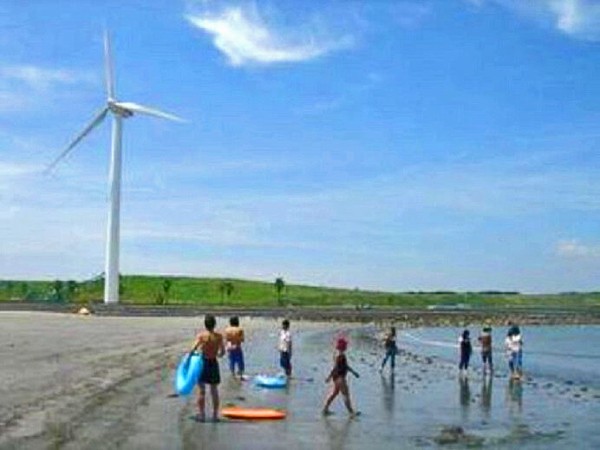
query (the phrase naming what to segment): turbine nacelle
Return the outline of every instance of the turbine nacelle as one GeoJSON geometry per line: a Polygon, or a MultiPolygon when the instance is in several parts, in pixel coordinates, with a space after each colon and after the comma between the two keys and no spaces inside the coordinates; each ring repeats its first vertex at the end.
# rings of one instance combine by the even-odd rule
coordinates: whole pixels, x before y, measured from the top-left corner
{"type": "Polygon", "coordinates": [[[107,104],[107,108],[113,113],[121,117],[126,118],[130,117],[134,115],[133,111],[130,110],[119,105],[119,103],[111,99],[112,100],[108,100],[107,104]]]}

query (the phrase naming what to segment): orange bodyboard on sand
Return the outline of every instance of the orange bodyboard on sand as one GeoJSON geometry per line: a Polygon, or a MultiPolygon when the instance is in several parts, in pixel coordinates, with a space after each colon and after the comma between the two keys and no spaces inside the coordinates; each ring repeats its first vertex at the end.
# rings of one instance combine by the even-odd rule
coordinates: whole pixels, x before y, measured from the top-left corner
{"type": "Polygon", "coordinates": [[[225,417],[233,419],[254,420],[280,420],[286,418],[286,412],[278,410],[266,408],[253,408],[231,407],[221,409],[221,414],[225,417]]]}

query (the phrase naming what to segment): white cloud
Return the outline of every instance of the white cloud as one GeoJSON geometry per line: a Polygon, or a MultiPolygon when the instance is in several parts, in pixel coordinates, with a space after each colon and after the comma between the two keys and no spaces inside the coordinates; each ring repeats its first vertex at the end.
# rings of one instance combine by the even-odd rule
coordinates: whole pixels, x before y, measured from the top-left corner
{"type": "MultiPolygon", "coordinates": [[[[440,269],[437,280],[418,273],[436,262],[423,242],[450,243],[473,232],[468,217],[478,224],[490,218],[539,220],[535,213],[574,211],[600,212],[600,186],[593,165],[583,168],[566,165],[561,157],[530,154],[529,158],[504,156],[493,160],[437,162],[386,170],[387,176],[349,178],[315,186],[309,182],[289,190],[276,184],[267,186],[235,185],[228,187],[219,181],[248,160],[216,159],[209,161],[201,183],[190,183],[186,170],[198,171],[189,159],[179,170],[164,169],[164,186],[152,192],[130,195],[131,191],[147,187],[155,172],[154,164],[141,167],[127,166],[123,209],[122,270],[126,273],[177,273],[262,278],[269,279],[275,272],[306,282],[393,288],[399,276],[420,288],[461,285],[466,268],[440,269]],[[458,212],[461,219],[447,222],[446,213],[458,212]]],[[[37,168],[12,162],[0,164],[0,187],[7,178],[5,197],[0,188],[0,230],[4,238],[0,263],[2,277],[46,277],[83,278],[103,270],[106,211],[106,183],[104,174],[92,177],[95,170],[66,172],[50,178],[31,175],[37,168]]],[[[271,173],[301,164],[307,168],[322,165],[320,158],[308,162],[301,154],[295,159],[254,161],[253,176],[257,180],[271,173]]],[[[520,280],[518,289],[567,290],[572,286],[589,286],[569,279],[546,275],[538,281],[520,280]]],[[[596,252],[590,244],[565,242],[562,253],[587,263],[596,252]]],[[[504,285],[469,268],[469,286],[504,285]]],[[[340,161],[339,171],[344,173],[344,162],[340,161]]]]}
{"type": "Polygon", "coordinates": [[[8,65],[0,66],[0,112],[9,112],[26,110],[58,96],[61,88],[70,87],[74,85],[95,83],[96,78],[88,72],[56,68],[46,68],[29,64],[22,65],[8,65]]]}
{"type": "Polygon", "coordinates": [[[278,27],[272,23],[268,23],[256,7],[229,6],[215,12],[206,8],[200,12],[189,14],[185,17],[192,25],[213,36],[214,45],[225,55],[233,66],[241,66],[251,64],[260,64],[265,65],[279,63],[308,61],[337,50],[348,48],[352,45],[353,39],[348,35],[335,38],[331,37],[316,25],[304,25],[293,28],[287,27],[278,27]]]}
{"type": "Polygon", "coordinates": [[[81,82],[91,82],[95,79],[89,74],[78,71],[63,69],[44,68],[33,65],[11,65],[9,66],[0,67],[0,78],[4,81],[14,81],[22,83],[34,89],[43,90],[55,85],[70,85],[77,84],[81,82]]]}
{"type": "Polygon", "coordinates": [[[552,0],[549,6],[556,18],[556,27],[564,33],[571,35],[596,39],[600,39],[600,4],[596,3],[592,3],[585,0],[552,0]]]}
{"type": "Polygon", "coordinates": [[[563,33],[577,39],[600,41],[600,3],[592,0],[531,0],[527,1],[521,0],[467,0],[471,5],[482,6],[486,3],[493,3],[540,22],[545,23],[563,33]]]}
{"type": "Polygon", "coordinates": [[[33,165],[21,163],[5,162],[0,161],[0,217],[11,216],[18,207],[19,187],[26,183],[28,179],[41,172],[41,167],[33,165]]]}
{"type": "Polygon", "coordinates": [[[557,253],[559,256],[571,258],[600,258],[600,245],[591,245],[582,243],[575,239],[571,239],[558,242],[556,248],[557,253]]]}
{"type": "Polygon", "coordinates": [[[6,180],[8,178],[14,177],[18,177],[35,173],[40,171],[42,169],[38,166],[29,164],[21,164],[4,162],[0,161],[0,179],[6,180]]]}
{"type": "Polygon", "coordinates": [[[0,112],[11,112],[17,110],[21,110],[25,109],[30,106],[31,101],[30,99],[18,93],[8,89],[4,90],[0,87],[0,112]]]}

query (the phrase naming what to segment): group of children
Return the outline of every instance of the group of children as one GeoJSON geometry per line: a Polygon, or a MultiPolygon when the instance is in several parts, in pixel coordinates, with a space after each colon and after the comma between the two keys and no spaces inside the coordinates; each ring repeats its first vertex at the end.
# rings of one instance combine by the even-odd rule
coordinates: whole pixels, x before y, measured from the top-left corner
{"type": "MultiPolygon", "coordinates": [[[[505,347],[511,378],[512,379],[521,379],[522,375],[522,365],[523,341],[519,327],[516,325],[511,325],[508,330],[507,336],[505,340],[505,347]]],[[[483,375],[491,374],[493,370],[492,347],[492,330],[490,326],[484,326],[478,338],[479,343],[481,347],[481,354],[483,366],[483,375]]],[[[469,329],[465,329],[459,338],[459,352],[460,356],[459,367],[459,373],[462,377],[467,375],[471,355],[473,348],[471,342],[469,329]]]]}
{"type": "MultiPolygon", "coordinates": [[[[229,367],[232,375],[244,379],[245,366],[242,345],[245,341],[244,332],[240,326],[238,317],[231,317],[223,335],[215,330],[216,320],[214,316],[206,315],[204,322],[206,329],[198,334],[191,351],[200,351],[203,358],[203,368],[198,381],[198,411],[197,420],[205,421],[206,385],[210,387],[213,410],[213,420],[218,420],[219,402],[218,386],[220,382],[220,375],[218,359],[228,353],[229,367]]],[[[347,380],[348,372],[358,378],[359,374],[348,364],[346,353],[348,342],[345,337],[336,338],[333,367],[325,381],[333,382],[331,391],[327,397],[322,412],[325,415],[331,414],[329,408],[334,399],[340,394],[350,415],[357,415],[352,405],[347,380]]],[[[522,375],[522,353],[523,341],[519,327],[513,324],[508,331],[505,344],[512,379],[520,379],[522,375]]],[[[290,323],[287,319],[282,321],[278,342],[280,365],[287,377],[292,376],[292,335],[290,329],[290,323]]],[[[492,349],[492,327],[485,326],[478,338],[481,348],[484,375],[493,372],[492,349]]],[[[395,359],[398,352],[395,327],[391,327],[384,337],[385,354],[379,369],[381,373],[389,360],[392,372],[395,368],[395,359]]],[[[467,374],[473,348],[471,342],[469,329],[465,329],[459,338],[460,356],[459,369],[461,376],[467,374]]]]}
{"type": "MultiPolygon", "coordinates": [[[[224,330],[224,335],[215,330],[217,321],[213,315],[206,315],[204,321],[205,329],[198,334],[190,352],[199,351],[202,355],[203,363],[201,372],[198,381],[198,414],[195,418],[199,421],[205,421],[206,385],[210,386],[213,410],[213,420],[217,422],[220,402],[218,388],[221,380],[218,359],[227,353],[229,361],[229,366],[232,376],[238,376],[240,380],[244,379],[245,366],[242,345],[245,340],[244,332],[239,323],[239,317],[230,317],[229,326],[224,330]]],[[[290,324],[289,320],[283,320],[279,336],[278,348],[280,355],[280,366],[289,378],[292,373],[291,359],[292,355],[292,338],[290,330],[290,324]]]]}
{"type": "MultiPolygon", "coordinates": [[[[243,381],[245,368],[242,346],[245,340],[244,331],[240,326],[238,317],[231,317],[229,323],[223,334],[215,330],[217,321],[213,315],[206,315],[204,321],[205,329],[198,334],[190,352],[198,351],[202,354],[203,362],[203,367],[198,380],[198,397],[197,401],[198,411],[196,419],[201,422],[205,421],[206,385],[210,388],[213,410],[212,420],[219,421],[218,413],[220,404],[218,386],[221,380],[218,359],[228,353],[229,366],[232,376],[237,376],[243,381]]],[[[326,400],[322,411],[324,415],[330,414],[329,406],[338,395],[342,394],[348,412],[352,415],[358,414],[352,407],[348,385],[346,379],[348,373],[352,373],[355,377],[359,377],[358,373],[349,366],[345,353],[349,342],[345,338],[341,337],[336,340],[334,360],[334,366],[325,381],[333,381],[332,389],[326,400]]],[[[290,329],[290,322],[286,319],[282,323],[279,333],[278,346],[281,367],[288,378],[292,376],[292,335],[290,329]]],[[[386,354],[386,359],[391,356],[393,368],[395,352],[391,352],[386,354]]],[[[394,349],[395,347],[395,330],[394,332],[394,349]]]]}

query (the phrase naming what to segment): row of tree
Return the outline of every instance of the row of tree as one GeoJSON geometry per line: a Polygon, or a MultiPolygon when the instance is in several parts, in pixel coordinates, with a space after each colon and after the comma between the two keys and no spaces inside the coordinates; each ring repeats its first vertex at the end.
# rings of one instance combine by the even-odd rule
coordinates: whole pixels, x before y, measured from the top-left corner
{"type": "MultiPolygon", "coordinates": [[[[172,279],[164,278],[161,287],[155,297],[156,303],[160,305],[166,305],[169,301],[169,295],[172,285],[172,279]]],[[[236,289],[234,283],[228,280],[222,280],[218,287],[221,298],[223,304],[230,300],[236,289]]],[[[274,283],[274,287],[277,294],[277,300],[279,305],[283,305],[283,298],[282,296],[286,286],[283,278],[277,277],[274,283]]]]}
{"type": "MultiPolygon", "coordinates": [[[[79,283],[73,280],[64,281],[60,280],[56,280],[52,282],[49,288],[44,289],[44,292],[34,292],[26,282],[0,281],[0,287],[15,295],[17,298],[29,300],[40,300],[60,302],[75,300],[79,292],[90,285],[94,285],[102,287],[104,284],[104,274],[99,275],[85,281],[79,283]]],[[[165,305],[169,303],[173,282],[171,278],[164,278],[159,288],[155,294],[155,303],[159,305],[165,305]]],[[[218,287],[222,303],[224,304],[231,299],[236,290],[234,283],[229,280],[222,280],[218,287]]],[[[274,287],[277,297],[277,301],[279,305],[283,305],[283,296],[286,286],[284,279],[279,276],[274,282],[274,287]]],[[[123,278],[120,274],[119,279],[119,292],[121,296],[125,293],[125,288],[123,282],[123,278]]]]}

